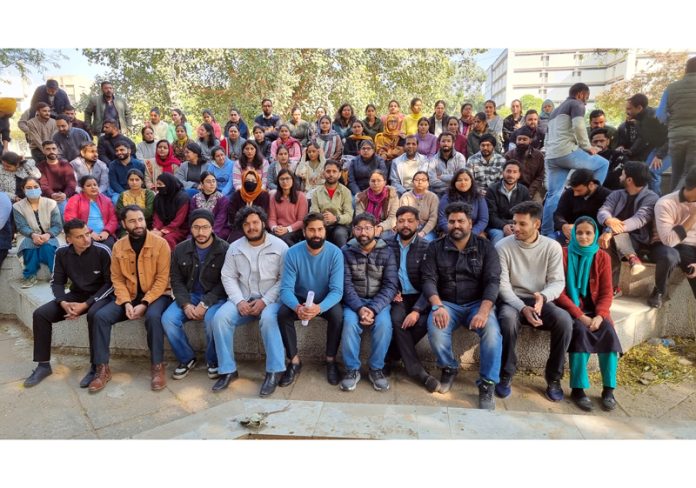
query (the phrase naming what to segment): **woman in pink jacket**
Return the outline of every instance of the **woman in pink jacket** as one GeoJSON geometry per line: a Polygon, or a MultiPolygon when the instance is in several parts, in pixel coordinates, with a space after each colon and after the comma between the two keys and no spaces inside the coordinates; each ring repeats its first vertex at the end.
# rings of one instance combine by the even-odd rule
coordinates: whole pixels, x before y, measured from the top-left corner
{"type": "Polygon", "coordinates": [[[90,228],[92,240],[107,245],[110,249],[116,241],[116,233],[118,226],[118,221],[112,200],[100,193],[97,179],[91,175],[86,175],[81,178],[79,182],[82,192],[71,197],[66,204],[64,219],[67,222],[73,219],[81,219],[90,228]]]}

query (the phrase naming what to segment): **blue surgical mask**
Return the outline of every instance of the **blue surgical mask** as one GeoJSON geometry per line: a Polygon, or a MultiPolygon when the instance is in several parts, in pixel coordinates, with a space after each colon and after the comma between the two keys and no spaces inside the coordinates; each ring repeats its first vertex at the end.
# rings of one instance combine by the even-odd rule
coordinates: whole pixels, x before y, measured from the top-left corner
{"type": "Polygon", "coordinates": [[[41,195],[42,192],[40,188],[35,188],[37,189],[29,189],[25,190],[25,194],[27,198],[32,199],[38,199],[41,195]]]}

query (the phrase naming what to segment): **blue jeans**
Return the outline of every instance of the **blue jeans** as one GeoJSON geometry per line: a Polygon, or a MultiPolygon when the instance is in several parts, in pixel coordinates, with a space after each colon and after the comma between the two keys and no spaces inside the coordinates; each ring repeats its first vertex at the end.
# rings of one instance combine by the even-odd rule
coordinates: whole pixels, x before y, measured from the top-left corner
{"type": "Polygon", "coordinates": [[[589,169],[593,171],[595,179],[603,183],[607,174],[609,162],[604,158],[598,155],[591,155],[585,151],[579,148],[564,157],[546,159],[545,164],[546,173],[548,184],[548,189],[544,206],[541,231],[544,236],[551,236],[554,229],[553,215],[556,209],[562,193],[564,189],[564,185],[571,170],[578,169],[589,169]]]}
{"type": "Polygon", "coordinates": [[[22,251],[22,256],[24,264],[23,277],[28,278],[37,274],[41,263],[46,264],[51,272],[53,270],[56,247],[48,243],[46,243],[35,249],[27,248],[22,251]]]}
{"type": "Polygon", "coordinates": [[[341,348],[345,366],[347,370],[358,370],[361,364],[359,359],[361,340],[361,336],[364,330],[370,330],[372,342],[371,352],[368,362],[369,369],[380,370],[384,367],[384,360],[391,341],[392,333],[390,306],[387,306],[376,315],[374,323],[367,328],[360,325],[357,313],[345,306],[343,310],[343,328],[341,340],[341,348]]]}
{"type": "MultiPolygon", "coordinates": [[[[175,300],[169,306],[164,313],[161,320],[164,331],[175,355],[177,359],[180,363],[187,363],[195,357],[195,353],[189,342],[183,326],[185,322],[189,320],[175,300]]],[[[226,302],[222,300],[210,306],[205,315],[204,319],[206,338],[206,349],[205,356],[207,364],[213,366],[217,365],[217,359],[212,331],[212,322],[217,310],[226,302]]],[[[191,293],[190,297],[192,305],[198,305],[202,298],[201,294],[191,293]]]]}
{"type": "Polygon", "coordinates": [[[218,359],[218,373],[223,374],[229,374],[237,371],[237,366],[234,356],[234,333],[237,326],[249,323],[258,320],[263,343],[266,353],[266,371],[270,373],[286,371],[284,358],[285,353],[277,317],[280,303],[272,303],[267,305],[261,313],[260,318],[256,316],[241,316],[235,304],[227,300],[220,308],[213,320],[212,327],[218,359]]]}
{"type": "MultiPolygon", "coordinates": [[[[648,185],[650,190],[654,192],[659,195],[662,195],[661,185],[662,179],[662,174],[671,167],[672,163],[672,159],[670,155],[667,155],[662,161],[662,166],[658,169],[650,168],[650,179],[648,185]]],[[[649,166],[656,154],[656,150],[654,150],[648,155],[646,162],[649,166]]]]}
{"type": "Polygon", "coordinates": [[[486,232],[488,233],[488,236],[492,244],[494,245],[505,237],[504,233],[502,229],[493,228],[489,228],[486,232]]]}
{"type": "Polygon", "coordinates": [[[431,231],[424,236],[423,239],[426,242],[431,242],[437,239],[437,235],[435,231],[433,231],[435,230],[431,231]]]}
{"type": "MultiPolygon", "coordinates": [[[[471,320],[479,310],[481,302],[477,301],[462,305],[458,305],[450,302],[442,301],[451,319],[444,329],[440,329],[435,325],[432,312],[428,319],[428,337],[432,348],[437,358],[438,367],[457,369],[459,365],[452,352],[452,334],[460,326],[468,327],[471,320]]],[[[502,350],[502,337],[494,309],[492,309],[483,328],[473,330],[480,338],[480,377],[485,380],[498,383],[500,370],[502,350]]]]}

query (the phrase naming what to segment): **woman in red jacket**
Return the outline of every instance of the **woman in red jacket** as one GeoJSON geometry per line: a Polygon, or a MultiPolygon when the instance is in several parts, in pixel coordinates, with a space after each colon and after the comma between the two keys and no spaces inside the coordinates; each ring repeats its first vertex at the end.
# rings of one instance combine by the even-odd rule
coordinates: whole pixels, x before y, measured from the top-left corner
{"type": "Polygon", "coordinates": [[[112,200],[100,193],[97,179],[91,175],[86,175],[81,178],[79,182],[82,192],[71,197],[67,202],[64,215],[65,222],[75,219],[80,219],[90,227],[92,240],[107,245],[110,249],[116,241],[116,233],[118,226],[118,221],[112,200]]]}
{"type": "Polygon", "coordinates": [[[563,249],[563,258],[566,275],[566,288],[555,303],[567,311],[574,318],[572,339],[569,347],[571,399],[582,410],[591,411],[593,407],[591,400],[586,396],[584,389],[590,387],[587,369],[587,363],[592,352],[598,354],[603,386],[601,397],[602,409],[609,411],[615,409],[616,403],[613,392],[616,387],[616,374],[621,346],[610,313],[613,296],[612,285],[611,259],[607,253],[599,249],[596,223],[591,217],[582,216],[575,221],[568,247],[563,249]]]}

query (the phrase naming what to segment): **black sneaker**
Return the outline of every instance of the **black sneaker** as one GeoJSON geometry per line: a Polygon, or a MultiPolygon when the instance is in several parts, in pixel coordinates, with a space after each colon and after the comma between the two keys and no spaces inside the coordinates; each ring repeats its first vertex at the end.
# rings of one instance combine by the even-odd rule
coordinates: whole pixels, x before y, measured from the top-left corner
{"type": "Polygon", "coordinates": [[[493,396],[495,385],[484,380],[479,380],[478,389],[479,387],[479,409],[495,410],[495,400],[493,396]]]}
{"type": "Polygon", "coordinates": [[[593,405],[589,397],[588,398],[583,389],[576,389],[574,388],[571,393],[571,399],[575,404],[579,408],[584,411],[589,412],[593,410],[593,405]]]}
{"type": "Polygon", "coordinates": [[[218,379],[220,376],[217,365],[208,365],[207,368],[207,374],[209,379],[218,379]]]}
{"type": "Polygon", "coordinates": [[[326,374],[327,382],[332,385],[338,385],[340,381],[340,374],[337,362],[335,361],[328,361],[326,364],[326,374]]]}
{"type": "Polygon", "coordinates": [[[613,394],[613,389],[603,389],[601,396],[602,400],[601,402],[603,410],[607,411],[611,411],[615,409],[617,405],[617,403],[613,394]]]}
{"type": "Polygon", "coordinates": [[[508,397],[511,393],[511,384],[512,378],[508,376],[501,376],[500,381],[495,387],[495,395],[503,399],[508,397]]]}
{"type": "Polygon", "coordinates": [[[179,363],[172,375],[172,378],[176,380],[182,379],[188,375],[191,370],[195,367],[196,363],[196,359],[194,356],[189,362],[185,363],[179,363]]]}
{"type": "Polygon", "coordinates": [[[658,309],[662,307],[664,300],[664,294],[658,291],[658,290],[655,286],[652,292],[647,301],[647,303],[650,307],[658,309]]]}
{"type": "Polygon", "coordinates": [[[564,397],[564,393],[561,386],[560,381],[552,381],[548,383],[546,391],[546,396],[550,401],[557,402],[562,401],[564,397]]]}
{"type": "Polygon", "coordinates": [[[441,377],[440,382],[440,387],[439,392],[443,394],[449,392],[453,384],[458,372],[458,369],[450,368],[443,368],[441,377]]]}

